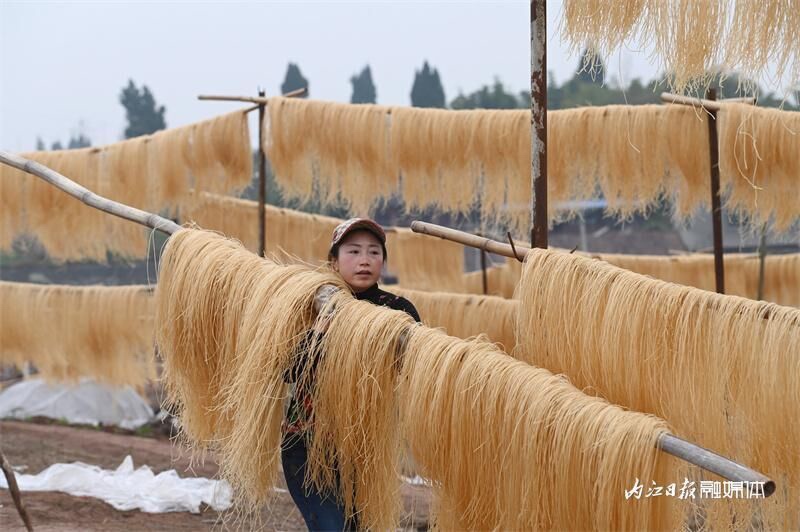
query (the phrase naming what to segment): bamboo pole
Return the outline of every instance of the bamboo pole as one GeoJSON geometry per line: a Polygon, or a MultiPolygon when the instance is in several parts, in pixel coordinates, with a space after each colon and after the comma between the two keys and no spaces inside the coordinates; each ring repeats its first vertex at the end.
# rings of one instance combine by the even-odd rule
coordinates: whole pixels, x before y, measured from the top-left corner
{"type": "MultiPolygon", "coordinates": [[[[197,100],[218,101],[232,101],[249,102],[257,104],[269,104],[269,98],[262,96],[257,97],[245,96],[208,95],[199,95],[197,100]]],[[[284,97],[296,97],[301,96],[306,93],[306,88],[300,88],[281,95],[284,97]]]]}
{"type": "MultiPolygon", "coordinates": [[[[38,163],[0,151],[0,162],[4,163],[41,178],[61,190],[80,199],[89,206],[114,215],[161,231],[170,235],[182,229],[180,226],[159,216],[104,198],[88,190],[60,174],[38,163]]],[[[764,475],[671,434],[664,434],[659,439],[657,447],[661,450],[688,462],[733,481],[764,482],[764,492],[765,498],[774,493],[775,487],[774,482],[764,475]]],[[[444,230],[441,234],[449,234],[451,240],[466,242],[480,242],[475,247],[507,256],[512,256],[510,246],[463,232],[431,224],[415,221],[412,225],[412,231],[427,234],[433,234],[430,230],[444,230]]],[[[320,312],[335,292],[339,289],[331,285],[324,285],[316,291],[314,302],[315,311],[320,312]]],[[[520,251],[530,249],[523,247],[517,251],[517,258],[523,259],[525,255],[519,256],[520,251]]]]}
{"type": "Polygon", "coordinates": [[[710,111],[719,111],[725,103],[736,103],[755,104],[756,99],[753,97],[731,98],[723,100],[718,100],[702,99],[673,94],[664,91],[660,96],[661,100],[666,103],[671,103],[680,104],[698,107],[702,107],[710,111]]]}
{"type": "Polygon", "coordinates": [[[515,258],[522,261],[531,248],[515,244],[516,256],[510,245],[487,238],[438,225],[426,222],[418,221],[414,221],[411,225],[412,231],[418,233],[441,238],[510,258],[515,258]]]}
{"type": "Polygon", "coordinates": [[[0,151],[0,162],[11,166],[25,172],[36,176],[79,200],[87,205],[121,218],[129,220],[170,235],[181,229],[181,226],[170,220],[154,214],[110,200],[96,194],[55,171],[39,163],[4,151],[0,151]]]}

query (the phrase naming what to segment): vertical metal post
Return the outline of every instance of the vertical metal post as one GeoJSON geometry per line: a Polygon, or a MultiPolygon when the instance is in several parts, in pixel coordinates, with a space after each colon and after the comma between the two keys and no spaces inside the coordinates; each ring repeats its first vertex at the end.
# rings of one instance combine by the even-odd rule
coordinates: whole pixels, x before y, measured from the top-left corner
{"type": "Polygon", "coordinates": [[[759,262],[759,271],[757,295],[757,300],[764,300],[765,268],[765,260],[767,253],[767,224],[765,223],[762,227],[758,250],[759,262]]]}
{"type": "Polygon", "coordinates": [[[532,158],[531,239],[531,247],[548,248],[547,181],[547,64],[546,41],[546,0],[530,0],[531,43],[531,154],[532,158]]]}
{"type": "MultiPolygon", "coordinates": [[[[265,256],[266,240],[266,222],[265,218],[266,188],[266,162],[264,150],[263,128],[264,122],[266,104],[260,102],[259,106],[258,121],[259,133],[258,137],[259,141],[258,149],[259,157],[258,209],[259,227],[259,247],[258,254],[263,257],[265,256]]],[[[259,97],[265,97],[265,91],[261,89],[258,90],[259,97]]]]}
{"type": "MultiPolygon", "coordinates": [[[[723,242],[721,215],[719,163],[717,124],[717,112],[713,110],[705,110],[709,114],[708,123],[710,154],[711,186],[711,209],[713,232],[714,265],[715,271],[716,293],[725,294],[724,281],[723,242]]],[[[706,95],[707,100],[716,100],[716,89],[709,88],[706,95]]]]}
{"type": "Polygon", "coordinates": [[[486,252],[483,248],[480,251],[480,258],[482,273],[482,281],[483,295],[488,295],[488,286],[487,275],[486,252]]]}

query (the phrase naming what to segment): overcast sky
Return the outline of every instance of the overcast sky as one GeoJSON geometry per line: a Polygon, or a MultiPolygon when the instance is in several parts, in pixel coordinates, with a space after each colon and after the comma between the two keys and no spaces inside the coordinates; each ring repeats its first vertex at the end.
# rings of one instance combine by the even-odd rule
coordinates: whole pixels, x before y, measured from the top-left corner
{"type": "MultiPolygon", "coordinates": [[[[167,125],[172,127],[194,122],[235,108],[235,104],[197,101],[196,96],[202,93],[254,95],[259,85],[270,95],[277,94],[289,61],[298,63],[309,83],[312,98],[348,102],[351,91],[349,77],[370,64],[380,104],[409,105],[414,72],[426,59],[439,70],[448,102],[461,91],[470,92],[498,77],[515,93],[529,89],[529,0],[461,1],[397,1],[189,2],[45,2],[0,0],[0,148],[13,151],[33,150],[38,135],[49,145],[57,140],[65,144],[73,133],[84,132],[96,146],[121,140],[126,118],[117,97],[129,78],[149,86],[160,104],[167,106],[167,125]]],[[[558,38],[561,0],[548,0],[548,67],[560,84],[572,75],[579,57],[570,55],[558,38]]],[[[607,61],[610,77],[651,79],[656,73],[642,53],[626,52],[607,61]]]]}

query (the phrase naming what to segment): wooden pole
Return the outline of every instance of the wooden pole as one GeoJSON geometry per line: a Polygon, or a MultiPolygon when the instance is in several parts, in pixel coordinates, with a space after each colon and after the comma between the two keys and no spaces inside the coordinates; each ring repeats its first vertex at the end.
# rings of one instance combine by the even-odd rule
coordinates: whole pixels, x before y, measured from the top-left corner
{"type": "MultiPolygon", "coordinates": [[[[717,109],[707,109],[708,115],[708,132],[710,152],[710,166],[711,210],[713,234],[714,260],[716,293],[725,294],[724,276],[722,223],[721,218],[720,180],[719,169],[719,152],[717,122],[717,109]]],[[[706,100],[712,102],[716,101],[716,92],[715,88],[708,88],[706,100]]]]}
{"type": "MultiPolygon", "coordinates": [[[[266,199],[266,158],[264,150],[264,141],[263,134],[266,103],[259,103],[258,128],[259,128],[258,137],[259,168],[258,205],[259,249],[258,254],[263,257],[266,256],[266,222],[265,215],[266,211],[265,207],[266,199]]],[[[265,91],[260,88],[258,92],[261,99],[265,96],[265,91]]]]}
{"type": "MultiPolygon", "coordinates": [[[[234,101],[249,102],[259,104],[269,104],[269,98],[262,96],[260,92],[259,97],[243,96],[210,95],[199,95],[197,100],[226,101],[234,101]]],[[[284,97],[296,97],[304,95],[306,91],[306,88],[300,88],[281,95],[284,97]]]]}
{"type": "Polygon", "coordinates": [[[663,92],[660,96],[661,100],[666,103],[673,103],[698,107],[702,107],[710,111],[719,111],[725,103],[734,103],[755,104],[755,97],[731,98],[720,101],[715,99],[700,99],[663,92]]]}
{"type": "Polygon", "coordinates": [[[32,532],[33,528],[28,513],[23,504],[18,486],[16,482],[15,474],[2,451],[0,449],[0,467],[3,472],[7,482],[8,488],[15,506],[28,532],[32,532]]]}
{"type": "Polygon", "coordinates": [[[76,198],[85,204],[118,217],[132,221],[170,235],[181,229],[181,226],[166,218],[107,199],[92,192],[55,171],[41,164],[0,150],[0,162],[36,176],[76,198]]]}
{"type": "Polygon", "coordinates": [[[546,41],[546,0],[530,0],[531,45],[531,150],[532,160],[531,177],[532,181],[531,214],[531,242],[533,247],[548,248],[547,184],[547,64],[546,41]]]}

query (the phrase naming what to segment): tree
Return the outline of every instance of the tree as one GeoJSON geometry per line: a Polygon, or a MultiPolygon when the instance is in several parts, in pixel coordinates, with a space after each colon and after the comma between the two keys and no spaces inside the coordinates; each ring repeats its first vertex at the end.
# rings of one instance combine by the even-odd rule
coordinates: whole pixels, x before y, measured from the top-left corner
{"type": "Polygon", "coordinates": [[[129,80],[128,86],[123,89],[120,95],[120,103],[125,107],[128,126],[125,130],[125,138],[128,139],[149,134],[166,128],[166,123],[164,118],[165,112],[165,106],[157,107],[154,97],[148,87],[143,84],[141,92],[134,84],[133,80],[129,80]]]}
{"type": "Polygon", "coordinates": [[[445,108],[445,96],[438,71],[431,68],[426,60],[421,71],[416,71],[411,93],[411,105],[417,107],[432,107],[445,108]]]}
{"type": "Polygon", "coordinates": [[[42,137],[37,137],[36,144],[36,151],[44,151],[46,150],[46,146],[44,142],[41,138],[42,137]]]}
{"type": "Polygon", "coordinates": [[[75,149],[89,147],[91,146],[91,140],[82,133],[80,133],[76,136],[71,136],[68,145],[68,149],[75,149]]]}
{"type": "Polygon", "coordinates": [[[63,150],[63,146],[62,145],[59,141],[54,141],[51,146],[51,150],[55,151],[58,150],[63,150]]]}
{"type": "Polygon", "coordinates": [[[293,63],[289,63],[288,66],[284,81],[281,85],[281,95],[295,90],[305,88],[306,90],[302,97],[306,99],[309,95],[309,84],[307,79],[302,74],[298,66],[293,63]]]}
{"type": "Polygon", "coordinates": [[[491,88],[487,85],[474,92],[467,95],[460,94],[451,102],[450,107],[454,109],[509,109],[525,107],[529,107],[529,98],[520,100],[513,93],[507,92],[501,81],[496,78],[491,88]]]}
{"type": "Polygon", "coordinates": [[[352,76],[350,80],[353,90],[351,98],[351,103],[357,104],[362,103],[376,103],[376,89],[372,79],[370,67],[367,64],[360,74],[352,76]]]}

